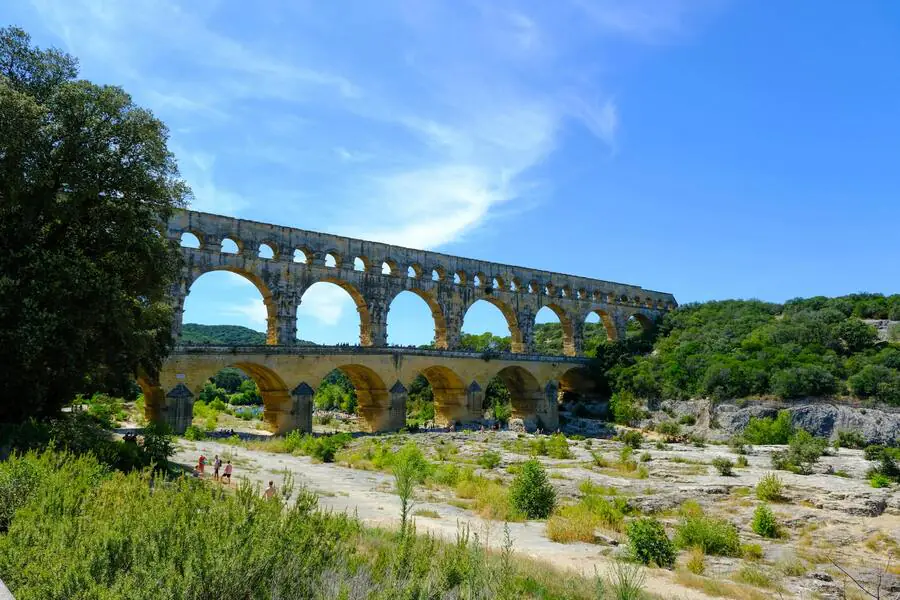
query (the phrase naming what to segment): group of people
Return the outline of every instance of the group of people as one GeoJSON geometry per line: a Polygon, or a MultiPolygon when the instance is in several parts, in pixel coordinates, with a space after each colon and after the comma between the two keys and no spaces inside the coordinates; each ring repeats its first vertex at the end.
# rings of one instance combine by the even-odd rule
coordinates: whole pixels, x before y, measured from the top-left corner
{"type": "MultiPolygon", "coordinates": [[[[227,479],[226,483],[230,484],[233,470],[233,466],[230,460],[226,461],[224,468],[220,476],[223,464],[218,455],[215,455],[213,461],[213,479],[225,481],[227,479]]],[[[202,478],[205,472],[205,468],[208,459],[205,455],[201,454],[198,459],[197,470],[198,474],[202,478]]]]}
{"type": "MultiPolygon", "coordinates": [[[[219,456],[215,455],[213,461],[213,479],[223,481],[230,485],[233,471],[233,466],[230,460],[226,461],[224,465],[224,470],[222,470],[223,463],[219,456]],[[220,469],[222,471],[220,476],[220,469]]],[[[202,452],[198,459],[198,463],[196,469],[199,477],[203,477],[208,459],[202,452]]],[[[265,499],[271,499],[276,493],[274,482],[270,480],[267,487],[262,494],[265,499]]]]}

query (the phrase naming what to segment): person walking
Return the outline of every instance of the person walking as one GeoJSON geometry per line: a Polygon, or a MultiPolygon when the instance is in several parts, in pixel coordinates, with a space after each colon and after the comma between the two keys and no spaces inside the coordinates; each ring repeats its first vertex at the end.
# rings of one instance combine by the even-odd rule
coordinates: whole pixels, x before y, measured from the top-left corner
{"type": "Polygon", "coordinates": [[[268,500],[274,497],[276,491],[273,480],[268,482],[268,487],[264,490],[263,495],[264,499],[268,500]]]}
{"type": "Polygon", "coordinates": [[[224,471],[222,477],[223,482],[227,477],[227,483],[230,484],[231,480],[233,467],[230,460],[228,460],[224,468],[224,471]]]}
{"type": "Polygon", "coordinates": [[[214,471],[214,480],[219,480],[220,476],[220,471],[222,464],[222,462],[218,455],[215,455],[213,463],[214,471]]]}

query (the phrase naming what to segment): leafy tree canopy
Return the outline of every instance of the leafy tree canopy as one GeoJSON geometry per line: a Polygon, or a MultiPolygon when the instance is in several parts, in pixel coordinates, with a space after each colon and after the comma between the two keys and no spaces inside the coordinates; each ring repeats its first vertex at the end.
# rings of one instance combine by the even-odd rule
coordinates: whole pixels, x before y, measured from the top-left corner
{"type": "Polygon", "coordinates": [[[122,89],[78,79],[77,59],[59,51],[37,49],[22,29],[0,28],[0,362],[4,367],[4,377],[0,379],[0,421],[15,421],[52,414],[77,394],[102,391],[121,396],[138,368],[151,372],[158,368],[170,345],[171,312],[164,296],[177,269],[177,250],[160,235],[159,226],[175,208],[183,205],[189,192],[168,149],[166,127],[147,110],[137,107],[122,89]]]}

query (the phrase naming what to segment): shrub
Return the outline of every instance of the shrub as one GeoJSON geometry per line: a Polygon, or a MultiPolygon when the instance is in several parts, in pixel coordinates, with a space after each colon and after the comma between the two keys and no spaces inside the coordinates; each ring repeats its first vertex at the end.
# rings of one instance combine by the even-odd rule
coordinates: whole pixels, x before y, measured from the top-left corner
{"type": "Polygon", "coordinates": [[[185,431],[184,436],[187,440],[196,441],[205,439],[207,437],[205,431],[194,425],[189,425],[185,431]]]}
{"type": "Polygon", "coordinates": [[[498,452],[487,450],[478,459],[478,464],[486,469],[495,469],[501,462],[501,456],[498,452]]]}
{"type": "Polygon", "coordinates": [[[623,425],[628,425],[641,419],[643,412],[638,405],[637,401],[634,396],[630,391],[621,391],[613,394],[610,400],[609,408],[613,416],[614,422],[623,425]]]}
{"type": "Polygon", "coordinates": [[[800,429],[790,440],[788,451],[774,452],[771,459],[774,468],[784,470],[789,470],[801,474],[808,474],[812,472],[813,466],[826,450],[827,444],[825,439],[815,437],[805,430],[800,429]]]}
{"type": "Polygon", "coordinates": [[[692,426],[696,424],[696,417],[690,414],[686,414],[681,416],[678,421],[678,423],[684,425],[688,426],[692,426]]]}
{"type": "Polygon", "coordinates": [[[722,476],[733,476],[733,471],[734,463],[730,459],[723,457],[717,457],[712,460],[712,464],[718,471],[722,476]]]}
{"type": "Polygon", "coordinates": [[[705,555],[702,548],[696,547],[691,549],[687,559],[686,567],[690,572],[696,575],[703,575],[705,568],[705,555]]]}
{"type": "Polygon", "coordinates": [[[865,439],[859,431],[853,430],[842,430],[838,432],[835,442],[835,446],[854,449],[862,449],[866,447],[866,443],[865,439]]]}
{"type": "Polygon", "coordinates": [[[676,555],[674,547],[663,526],[658,520],[651,518],[638,518],[628,524],[626,528],[630,553],[634,559],[644,564],[670,568],[674,565],[676,555]]]}
{"type": "Polygon", "coordinates": [[[700,547],[707,555],[740,556],[740,542],[737,529],[731,524],[725,521],[709,517],[705,515],[692,515],[683,517],[676,530],[675,543],[680,548],[700,547]]]}
{"type": "Polygon", "coordinates": [[[751,524],[751,529],[759,535],[768,538],[777,538],[781,535],[779,525],[773,513],[767,504],[762,503],[755,510],[751,524]]]}
{"type": "Polygon", "coordinates": [[[640,455],[640,462],[649,462],[652,460],[652,456],[649,452],[645,452],[640,455]]]}
{"type": "Polygon", "coordinates": [[[691,435],[689,439],[691,443],[694,447],[703,448],[706,446],[706,441],[705,437],[697,435],[691,435]]]}
{"type": "Polygon", "coordinates": [[[736,467],[743,468],[747,467],[749,463],[747,457],[743,455],[740,455],[736,460],[736,467]]]}
{"type": "Polygon", "coordinates": [[[678,438],[681,433],[681,429],[678,423],[674,421],[664,421],[657,424],[655,429],[657,433],[664,435],[666,439],[671,441],[678,438]]]}
{"type": "Polygon", "coordinates": [[[554,508],[556,501],[556,491],[550,483],[545,470],[539,461],[535,459],[531,459],[523,463],[521,470],[513,480],[510,490],[510,499],[514,507],[530,519],[540,519],[548,517],[554,508]]]}
{"type": "Polygon", "coordinates": [[[609,467],[609,461],[601,454],[599,452],[591,451],[590,453],[595,466],[601,468],[605,468],[609,467]]]}
{"type": "Polygon", "coordinates": [[[746,445],[746,439],[741,436],[733,436],[728,443],[731,450],[736,454],[740,455],[744,455],[748,453],[748,449],[746,445]]]}
{"type": "Polygon", "coordinates": [[[546,453],[548,457],[559,459],[569,459],[573,457],[573,454],[570,449],[566,437],[560,433],[551,435],[546,445],[546,453]]]}
{"type": "Polygon", "coordinates": [[[752,417],[749,422],[743,433],[743,438],[752,444],[765,445],[787,444],[793,434],[794,430],[791,420],[791,415],[789,411],[785,410],[781,410],[775,419],[769,418],[760,418],[752,417]]]}
{"type": "Polygon", "coordinates": [[[869,478],[869,482],[872,488],[884,488],[888,487],[892,484],[892,480],[888,477],[880,473],[876,472],[870,474],[869,478]]]}
{"type": "Polygon", "coordinates": [[[741,556],[747,560],[760,560],[764,555],[763,550],[761,545],[754,543],[746,543],[741,545],[741,556]]]}
{"type": "Polygon", "coordinates": [[[762,477],[756,486],[756,495],[758,499],[767,502],[775,502],[783,499],[782,493],[783,489],[783,485],[779,477],[774,473],[768,473],[762,477]]]}
{"type": "Polygon", "coordinates": [[[639,431],[627,430],[618,435],[618,439],[626,445],[634,449],[640,449],[643,442],[643,436],[639,431]]]}
{"type": "Polygon", "coordinates": [[[863,398],[873,398],[882,402],[895,404],[900,402],[900,373],[886,366],[869,364],[865,366],[857,373],[848,378],[848,385],[855,396],[863,398]]]}

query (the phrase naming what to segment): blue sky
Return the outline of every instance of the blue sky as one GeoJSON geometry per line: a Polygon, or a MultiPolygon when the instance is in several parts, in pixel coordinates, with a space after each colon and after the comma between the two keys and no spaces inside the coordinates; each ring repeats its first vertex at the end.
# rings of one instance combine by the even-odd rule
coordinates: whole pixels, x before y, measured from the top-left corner
{"type": "MultiPolygon", "coordinates": [[[[900,293],[900,4],[890,1],[625,0],[492,1],[442,0],[266,0],[254,3],[205,0],[7,0],[0,8],[0,21],[25,27],[38,45],[59,47],[79,57],[84,78],[121,85],[171,126],[171,146],[192,189],[196,209],[630,283],[674,293],[680,302],[755,297],[779,302],[791,297],[864,291],[900,293]]],[[[201,277],[187,300],[186,321],[263,326],[264,311],[255,288],[235,276],[219,273],[201,277]]],[[[320,342],[355,341],[359,323],[349,297],[337,288],[322,284],[305,294],[299,316],[300,337],[320,342]]],[[[430,317],[421,300],[400,296],[389,314],[389,342],[424,343],[432,336],[430,317]]],[[[507,332],[494,308],[475,306],[466,319],[465,330],[507,332]]]]}

